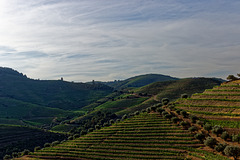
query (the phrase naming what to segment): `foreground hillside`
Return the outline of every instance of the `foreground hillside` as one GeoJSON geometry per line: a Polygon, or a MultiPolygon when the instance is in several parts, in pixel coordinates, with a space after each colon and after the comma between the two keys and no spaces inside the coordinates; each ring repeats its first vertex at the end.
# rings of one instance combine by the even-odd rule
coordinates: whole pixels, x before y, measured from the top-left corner
{"type": "Polygon", "coordinates": [[[197,140],[193,136],[190,131],[184,130],[178,125],[174,124],[170,121],[165,119],[157,113],[143,113],[139,115],[115,124],[109,127],[105,127],[99,130],[94,131],[82,137],[67,141],[53,147],[48,147],[37,151],[19,159],[66,159],[70,160],[83,159],[89,160],[95,159],[99,160],[128,159],[136,160],[134,159],[166,159],[183,160],[187,157],[191,158],[212,160],[214,159],[223,160],[228,158],[200,149],[203,145],[197,140]]]}
{"type": "Polygon", "coordinates": [[[62,140],[66,138],[66,136],[65,135],[48,132],[39,129],[20,126],[6,125],[0,125],[0,159],[2,159],[4,155],[8,154],[12,155],[11,154],[15,152],[20,152],[26,149],[33,151],[36,144],[43,146],[46,142],[47,141],[52,142],[58,140],[62,140]]]}

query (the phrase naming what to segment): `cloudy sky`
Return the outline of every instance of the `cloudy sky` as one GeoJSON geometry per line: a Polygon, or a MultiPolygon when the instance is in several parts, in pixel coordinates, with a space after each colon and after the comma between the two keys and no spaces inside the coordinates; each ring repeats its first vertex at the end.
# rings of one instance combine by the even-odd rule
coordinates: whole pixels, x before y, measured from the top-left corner
{"type": "Polygon", "coordinates": [[[105,81],[119,79],[123,79],[140,74],[155,73],[170,75],[176,77],[196,77],[200,76],[225,78],[230,74],[235,74],[240,72],[240,0],[195,0],[0,0],[0,66],[12,68],[27,75],[28,77],[36,79],[59,79],[63,76],[65,80],[72,81],[83,81],[100,80],[105,81]]]}

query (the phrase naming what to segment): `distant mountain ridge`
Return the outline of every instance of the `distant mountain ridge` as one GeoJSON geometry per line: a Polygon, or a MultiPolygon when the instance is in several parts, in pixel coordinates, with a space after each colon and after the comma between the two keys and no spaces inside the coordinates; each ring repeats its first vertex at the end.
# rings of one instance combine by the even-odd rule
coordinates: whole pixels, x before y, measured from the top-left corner
{"type": "Polygon", "coordinates": [[[134,88],[139,87],[140,87],[156,82],[160,82],[174,80],[178,80],[179,78],[172,77],[167,75],[157,74],[144,74],[146,75],[141,75],[129,78],[128,79],[119,81],[105,82],[103,83],[109,86],[114,88],[115,89],[122,89],[134,87],[134,88]]]}

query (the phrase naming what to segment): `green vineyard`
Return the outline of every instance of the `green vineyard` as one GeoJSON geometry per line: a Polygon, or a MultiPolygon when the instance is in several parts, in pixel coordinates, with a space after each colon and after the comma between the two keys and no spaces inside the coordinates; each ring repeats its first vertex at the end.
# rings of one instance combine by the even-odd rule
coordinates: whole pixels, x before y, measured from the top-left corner
{"type": "Polygon", "coordinates": [[[224,83],[220,86],[217,86],[212,89],[208,89],[206,90],[202,93],[198,93],[194,94],[191,98],[183,99],[179,99],[177,102],[176,106],[178,109],[182,109],[186,111],[191,114],[194,114],[201,118],[206,119],[210,124],[215,125],[220,125],[224,127],[226,128],[224,129],[232,129],[230,128],[240,129],[240,95],[239,93],[240,89],[240,85],[236,82],[227,82],[229,83],[224,83]]]}
{"type": "Polygon", "coordinates": [[[174,124],[170,121],[165,119],[157,113],[143,113],[120,122],[116,123],[109,127],[105,127],[99,130],[94,131],[82,137],[67,141],[53,147],[47,147],[23,157],[17,159],[60,159],[75,160],[77,159],[90,160],[94,159],[99,160],[112,160],[117,159],[142,160],[146,159],[150,160],[163,159],[183,160],[187,157],[195,159],[201,159],[212,160],[216,159],[221,160],[229,159],[228,158],[203,150],[204,145],[194,138],[194,136],[188,130],[184,130],[178,124],[174,124]]]}

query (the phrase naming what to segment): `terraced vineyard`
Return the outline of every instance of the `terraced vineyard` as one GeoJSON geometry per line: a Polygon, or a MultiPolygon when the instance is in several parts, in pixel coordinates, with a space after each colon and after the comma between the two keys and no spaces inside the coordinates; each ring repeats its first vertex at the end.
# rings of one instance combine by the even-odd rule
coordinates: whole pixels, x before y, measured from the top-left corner
{"type": "Polygon", "coordinates": [[[204,146],[199,141],[195,140],[192,134],[188,131],[183,129],[179,126],[163,118],[157,113],[141,113],[141,114],[117,123],[109,127],[105,127],[99,130],[95,131],[76,139],[67,141],[53,147],[44,148],[19,159],[66,159],[71,160],[82,159],[86,160],[93,159],[101,160],[124,159],[134,160],[135,159],[166,159],[183,160],[186,156],[196,159],[205,159],[209,160],[214,159],[222,160],[227,158],[197,148],[204,146]]]}
{"type": "Polygon", "coordinates": [[[205,119],[213,125],[220,125],[226,128],[236,128],[240,129],[240,82],[238,81],[234,81],[232,82],[224,83],[220,86],[205,90],[203,93],[198,93],[191,96],[193,97],[186,99],[179,99],[178,101],[177,108],[183,109],[188,112],[196,115],[205,119]]]}

